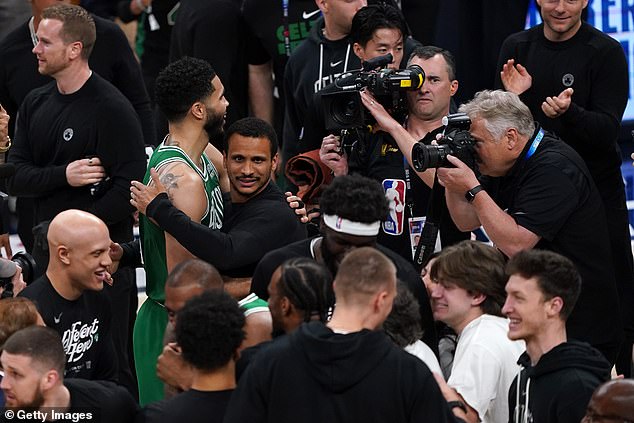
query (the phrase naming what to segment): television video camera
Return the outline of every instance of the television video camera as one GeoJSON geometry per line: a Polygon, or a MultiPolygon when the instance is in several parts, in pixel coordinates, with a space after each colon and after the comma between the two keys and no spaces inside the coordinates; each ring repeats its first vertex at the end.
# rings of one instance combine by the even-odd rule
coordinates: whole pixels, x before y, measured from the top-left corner
{"type": "Polygon", "coordinates": [[[400,122],[407,116],[407,104],[405,96],[405,92],[419,89],[425,81],[425,73],[419,65],[411,65],[406,69],[398,70],[383,68],[393,61],[393,56],[389,54],[364,62],[362,70],[346,73],[337,78],[333,84],[322,91],[322,102],[325,120],[325,127],[331,133],[354,129],[363,129],[374,122],[371,115],[364,111],[359,92],[363,88],[367,88],[373,95],[379,103],[383,105],[390,115],[400,122]]]}
{"type": "Polygon", "coordinates": [[[471,121],[465,113],[457,113],[444,116],[442,122],[445,127],[442,138],[436,142],[439,145],[427,145],[421,142],[416,143],[412,149],[412,161],[415,169],[420,172],[424,171],[430,168],[449,167],[454,167],[447,159],[447,155],[453,155],[459,159],[472,169],[475,169],[476,159],[477,155],[475,151],[476,142],[469,132],[471,121]]]}

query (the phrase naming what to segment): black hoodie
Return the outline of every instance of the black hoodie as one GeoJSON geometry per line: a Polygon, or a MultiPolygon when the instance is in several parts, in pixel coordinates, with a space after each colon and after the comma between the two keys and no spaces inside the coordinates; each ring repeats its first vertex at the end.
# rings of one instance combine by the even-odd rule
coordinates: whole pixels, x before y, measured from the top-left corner
{"type": "Polygon", "coordinates": [[[315,94],[331,83],[340,75],[350,70],[356,70],[361,68],[360,60],[354,53],[348,36],[336,41],[327,40],[323,33],[325,23],[321,17],[311,29],[309,37],[300,44],[290,57],[286,66],[284,77],[285,115],[282,146],[284,163],[290,158],[306,150],[301,144],[304,121],[309,110],[314,110],[311,105],[315,100],[315,94]]]}
{"type": "Polygon", "coordinates": [[[542,356],[534,367],[531,363],[530,358],[526,352],[520,356],[518,362],[523,368],[509,389],[509,423],[533,422],[538,423],[579,423],[585,414],[587,405],[595,388],[610,377],[610,365],[601,353],[586,343],[575,341],[568,341],[557,346],[542,356]],[[520,391],[518,396],[517,386],[520,379],[520,391]],[[527,407],[528,415],[524,414],[527,407]]]}
{"type": "Polygon", "coordinates": [[[346,335],[336,334],[319,321],[303,325],[290,335],[278,339],[259,352],[242,377],[229,405],[225,418],[225,423],[241,422],[330,422],[360,422],[364,421],[381,422],[451,422],[455,420],[443,397],[429,369],[418,359],[395,346],[383,332],[364,330],[346,335]]]}

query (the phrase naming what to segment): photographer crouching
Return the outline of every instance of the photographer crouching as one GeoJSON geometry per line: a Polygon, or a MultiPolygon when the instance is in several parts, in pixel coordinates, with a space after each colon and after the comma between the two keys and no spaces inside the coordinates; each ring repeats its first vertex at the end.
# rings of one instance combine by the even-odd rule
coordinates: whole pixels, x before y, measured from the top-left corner
{"type": "MultiPolygon", "coordinates": [[[[329,167],[335,176],[356,173],[381,182],[389,202],[390,212],[378,235],[378,242],[413,262],[422,225],[432,212],[440,230],[440,239],[444,247],[468,238],[469,234],[460,232],[453,223],[445,206],[442,187],[431,190],[434,180],[434,170],[425,173],[422,180],[416,177],[409,163],[410,150],[401,150],[392,136],[379,128],[362,106],[359,94],[360,87],[366,87],[377,96],[376,102],[381,102],[412,137],[430,142],[442,128],[441,118],[449,112],[450,102],[458,87],[453,56],[448,51],[435,47],[417,47],[412,54],[406,70],[395,70],[403,55],[403,39],[408,36],[404,19],[398,10],[389,6],[369,6],[359,10],[353,19],[351,34],[354,52],[365,65],[361,72],[343,75],[329,87],[323,89],[322,100],[326,129],[332,134],[323,138],[319,154],[321,161],[329,167]]],[[[431,243],[436,244],[435,233],[431,243]]]]}
{"type": "MultiPolygon", "coordinates": [[[[617,296],[605,215],[598,191],[584,162],[573,149],[556,137],[540,128],[527,108],[514,93],[500,91],[482,91],[459,109],[470,118],[470,133],[474,141],[475,164],[473,169],[451,154],[436,162],[441,166],[436,171],[439,181],[446,189],[446,202],[452,218],[459,228],[469,231],[482,226],[497,248],[509,257],[524,249],[536,248],[554,251],[571,259],[581,274],[583,283],[578,301],[566,325],[568,337],[588,342],[600,351],[613,365],[623,336],[619,315],[619,304],[617,296]],[[474,171],[478,170],[483,175],[479,180],[474,171]]],[[[417,141],[400,126],[368,92],[361,92],[361,100],[380,125],[396,139],[401,149],[412,149],[417,141]]],[[[415,149],[421,155],[441,156],[447,151],[437,146],[420,146],[415,149]]],[[[424,157],[414,157],[419,164],[424,161],[424,157]]],[[[523,324],[520,318],[517,324],[523,324]]]]}

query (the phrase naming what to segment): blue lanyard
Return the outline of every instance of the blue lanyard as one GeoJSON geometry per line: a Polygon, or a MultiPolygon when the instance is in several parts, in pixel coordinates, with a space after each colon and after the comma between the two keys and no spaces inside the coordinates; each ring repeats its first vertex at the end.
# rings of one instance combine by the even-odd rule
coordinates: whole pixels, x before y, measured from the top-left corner
{"type": "Polygon", "coordinates": [[[540,129],[539,132],[533,141],[529,149],[526,154],[525,159],[526,160],[528,160],[535,152],[542,140],[544,136],[544,132],[543,129],[540,129]]]}

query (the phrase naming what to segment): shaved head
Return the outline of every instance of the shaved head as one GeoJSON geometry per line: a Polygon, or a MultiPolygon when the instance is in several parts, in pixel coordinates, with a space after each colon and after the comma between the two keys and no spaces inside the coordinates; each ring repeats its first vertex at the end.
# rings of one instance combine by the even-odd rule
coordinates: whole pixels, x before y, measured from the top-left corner
{"type": "Polygon", "coordinates": [[[60,213],[51,221],[47,236],[50,252],[54,251],[59,245],[74,246],[82,244],[91,241],[91,237],[106,235],[109,238],[108,228],[103,221],[94,215],[80,210],[70,209],[60,213]]]}
{"type": "Polygon", "coordinates": [[[594,392],[588,405],[587,416],[604,416],[614,420],[619,420],[634,421],[634,380],[630,379],[616,379],[607,382],[599,386],[594,392]]]}
{"type": "Polygon", "coordinates": [[[110,267],[112,263],[109,253],[111,243],[108,228],[102,220],[91,214],[83,211],[70,209],[60,213],[51,221],[47,237],[49,246],[50,258],[46,273],[57,291],[65,298],[70,300],[78,298],[84,290],[101,290],[104,282],[110,279],[110,267]]]}

